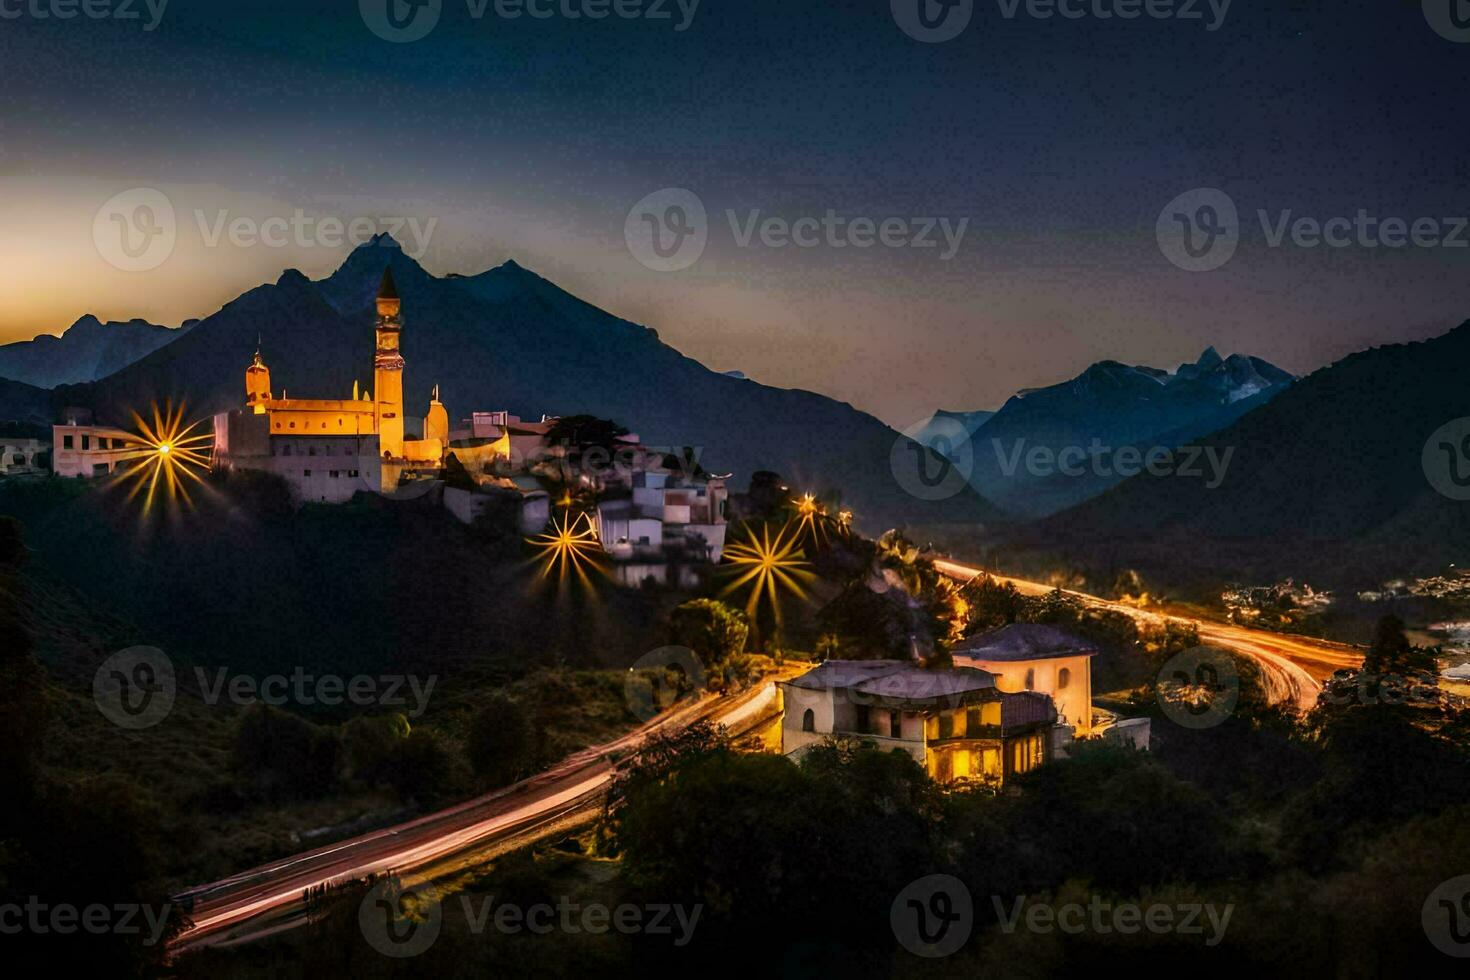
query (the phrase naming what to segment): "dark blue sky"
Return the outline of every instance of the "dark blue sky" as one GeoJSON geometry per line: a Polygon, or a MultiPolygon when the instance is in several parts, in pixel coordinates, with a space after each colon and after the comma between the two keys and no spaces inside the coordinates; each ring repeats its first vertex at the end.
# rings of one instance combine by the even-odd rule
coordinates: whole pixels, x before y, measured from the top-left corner
{"type": "Polygon", "coordinates": [[[142,20],[35,19],[53,0],[0,0],[0,55],[8,89],[0,109],[0,192],[12,217],[0,243],[23,297],[0,320],[0,341],[60,330],[83,312],[172,322],[203,314],[288,265],[319,276],[339,263],[347,247],[311,240],[282,247],[206,239],[211,220],[284,216],[435,220],[421,260],[434,272],[475,272],[512,257],[597,304],[658,329],[666,340],[717,369],[739,368],[758,380],[825,391],[902,426],[935,408],[993,407],[1014,389],[1058,380],[1105,356],[1170,366],[1211,344],[1306,372],[1365,345],[1431,336],[1470,316],[1470,248],[1272,245],[1256,215],[1433,219],[1441,235],[1470,210],[1465,113],[1470,47],[1439,36],[1415,3],[1232,2],[1217,30],[1208,3],[1195,4],[1203,20],[1096,18],[1121,0],[1088,0],[1083,19],[1006,17],[1000,0],[977,1],[968,27],[953,40],[924,45],[901,31],[889,2],[702,0],[685,30],[675,1],[666,20],[471,17],[465,0],[444,0],[440,22],[420,41],[390,44],[369,30],[356,0],[317,3],[169,1],[154,31],[144,0],[133,2],[142,20]],[[741,245],[726,213],[793,220],[831,211],[844,218],[968,220],[951,259],[940,248],[741,245]],[[693,190],[708,212],[708,247],[690,268],[658,273],[635,261],[623,233],[630,207],[667,186],[693,190]],[[1222,189],[1239,210],[1239,249],[1217,270],[1188,273],[1166,259],[1154,226],[1172,198],[1200,187],[1222,189]],[[138,187],[160,190],[177,210],[177,245],[157,268],[132,273],[110,265],[95,242],[94,217],[113,195],[138,187]]]}

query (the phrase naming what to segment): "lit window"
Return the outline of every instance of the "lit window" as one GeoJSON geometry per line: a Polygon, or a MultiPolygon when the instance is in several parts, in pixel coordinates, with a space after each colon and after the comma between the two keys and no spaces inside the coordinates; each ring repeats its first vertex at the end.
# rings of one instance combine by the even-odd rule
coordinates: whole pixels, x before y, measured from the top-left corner
{"type": "Polygon", "coordinates": [[[1034,668],[1028,668],[1025,677],[1025,689],[1032,692],[1035,688],[1035,672],[1034,668]]]}

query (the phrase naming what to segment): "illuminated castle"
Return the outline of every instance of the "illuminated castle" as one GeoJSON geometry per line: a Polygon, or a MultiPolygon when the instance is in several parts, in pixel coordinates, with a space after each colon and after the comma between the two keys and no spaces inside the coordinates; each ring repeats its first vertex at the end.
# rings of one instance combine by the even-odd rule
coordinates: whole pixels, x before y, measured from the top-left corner
{"type": "Polygon", "coordinates": [[[215,465],[220,468],[265,470],[283,477],[304,502],[343,502],[363,488],[393,493],[403,482],[419,477],[436,475],[442,466],[449,439],[448,414],[435,391],[423,421],[405,416],[399,296],[390,270],[385,270],[376,301],[375,351],[373,391],[362,392],[355,382],[351,399],[298,399],[273,396],[270,372],[258,348],[245,372],[246,410],[221,413],[215,417],[215,465]]]}

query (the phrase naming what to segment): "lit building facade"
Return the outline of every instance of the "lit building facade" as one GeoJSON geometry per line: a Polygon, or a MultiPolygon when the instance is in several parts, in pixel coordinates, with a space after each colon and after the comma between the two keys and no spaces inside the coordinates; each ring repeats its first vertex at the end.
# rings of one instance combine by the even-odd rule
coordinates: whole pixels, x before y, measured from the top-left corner
{"type": "Polygon", "coordinates": [[[214,466],[221,469],[250,469],[271,472],[283,478],[302,502],[344,503],[363,488],[390,494],[406,481],[439,474],[449,439],[448,413],[435,391],[422,422],[406,417],[403,389],[405,365],[401,352],[401,302],[390,269],[385,271],[376,300],[376,314],[373,391],[363,392],[355,384],[351,399],[300,399],[274,396],[269,369],[258,350],[245,372],[246,409],[218,414],[214,420],[214,466]]]}
{"type": "Polygon", "coordinates": [[[53,426],[52,468],[56,475],[69,478],[105,477],[115,473],[120,465],[126,465],[137,459],[142,445],[134,434],[119,429],[94,424],[91,413],[84,409],[68,408],[63,414],[63,421],[53,426]]]}
{"type": "Polygon", "coordinates": [[[973,668],[929,669],[897,660],[857,661],[828,660],[793,681],[781,683],[784,710],[781,730],[783,754],[799,754],[833,736],[850,736],[874,743],[881,749],[906,751],[939,783],[974,780],[1001,784],[1052,759],[1057,713],[1048,696],[1029,692],[1007,693],[998,688],[994,674],[973,668]]]}

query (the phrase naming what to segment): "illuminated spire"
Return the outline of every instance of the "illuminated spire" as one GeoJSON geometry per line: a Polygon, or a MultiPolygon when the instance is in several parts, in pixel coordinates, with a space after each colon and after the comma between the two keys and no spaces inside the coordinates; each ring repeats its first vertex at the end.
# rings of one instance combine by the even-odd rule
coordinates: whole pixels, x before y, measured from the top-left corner
{"type": "Polygon", "coordinates": [[[399,297],[390,267],[385,268],[383,276],[377,296],[378,299],[388,299],[397,300],[399,297]]]}

